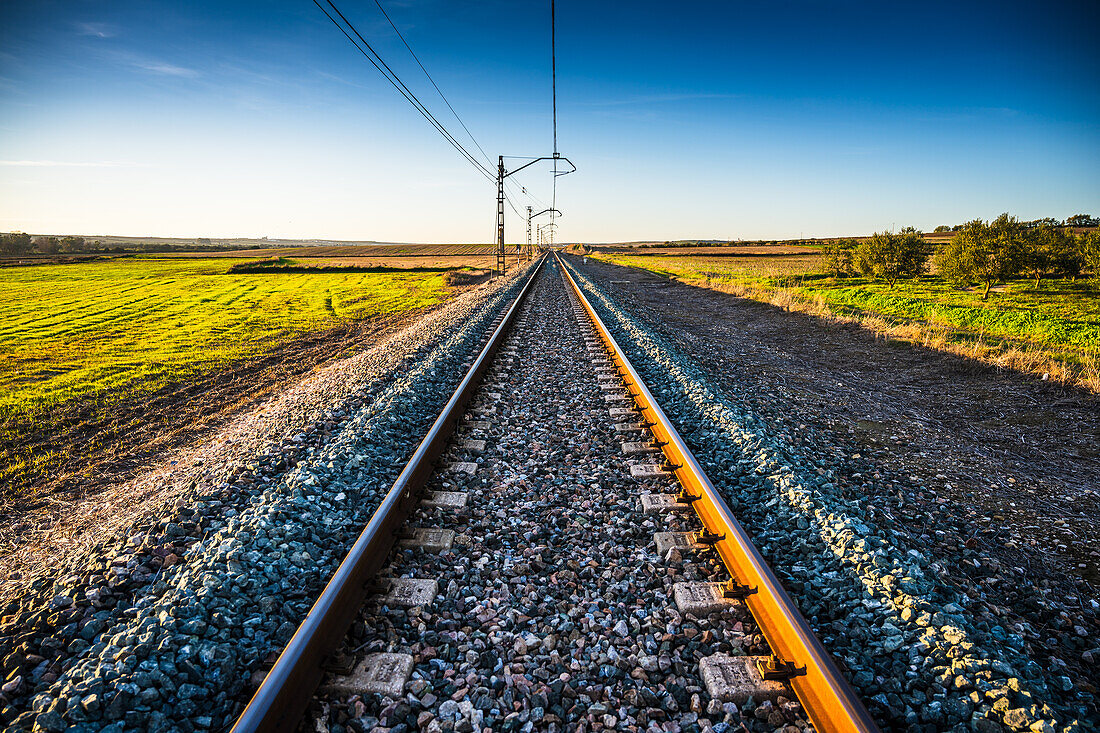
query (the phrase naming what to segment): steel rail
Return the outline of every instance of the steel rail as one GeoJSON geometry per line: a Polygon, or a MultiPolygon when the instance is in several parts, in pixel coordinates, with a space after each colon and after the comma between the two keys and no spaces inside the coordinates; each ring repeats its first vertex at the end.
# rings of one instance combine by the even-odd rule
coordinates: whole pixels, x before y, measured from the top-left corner
{"type": "Polygon", "coordinates": [[[400,527],[416,505],[421,491],[482,377],[545,261],[545,257],[537,265],[463,379],[329,582],[232,728],[233,733],[256,733],[294,730],[323,675],[323,663],[340,643],[368,595],[367,586],[384,563],[400,527]]]}
{"type": "MultiPolygon", "coordinates": [[[[716,541],[714,545],[735,583],[748,592],[743,599],[768,642],[773,653],[783,663],[776,668],[795,671],[787,680],[817,731],[846,731],[877,732],[878,728],[861,701],[845,679],[773,572],[702,469],[690,450],[596,312],[567,268],[562,266],[562,270],[595,327],[623,378],[641,416],[648,425],[683,488],[685,498],[696,511],[704,528],[716,541]]],[[[561,264],[561,258],[555,253],[555,259],[561,264]]]]}

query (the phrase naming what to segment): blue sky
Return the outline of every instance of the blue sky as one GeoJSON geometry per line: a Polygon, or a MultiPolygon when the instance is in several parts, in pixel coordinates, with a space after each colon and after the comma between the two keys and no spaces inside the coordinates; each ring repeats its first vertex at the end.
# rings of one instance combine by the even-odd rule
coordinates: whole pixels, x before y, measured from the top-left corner
{"type": "MultiPolygon", "coordinates": [[[[579,173],[559,179],[560,238],[566,242],[688,238],[776,238],[866,233],[893,226],[931,227],[1009,211],[1026,218],[1100,212],[1100,11],[1096,3],[649,2],[601,3],[561,0],[558,4],[559,149],[577,164],[579,173]]],[[[495,191],[408,105],[308,0],[267,0],[263,2],[43,0],[0,8],[0,230],[95,234],[305,237],[394,241],[488,241],[492,236],[495,191]]],[[[548,2],[390,0],[385,7],[489,156],[548,154],[551,149],[548,2]]],[[[467,139],[370,0],[336,3],[451,131],[467,139]]],[[[516,176],[543,204],[550,200],[550,175],[538,167],[516,176]]],[[[521,220],[509,214],[509,241],[522,235],[521,220]]]]}

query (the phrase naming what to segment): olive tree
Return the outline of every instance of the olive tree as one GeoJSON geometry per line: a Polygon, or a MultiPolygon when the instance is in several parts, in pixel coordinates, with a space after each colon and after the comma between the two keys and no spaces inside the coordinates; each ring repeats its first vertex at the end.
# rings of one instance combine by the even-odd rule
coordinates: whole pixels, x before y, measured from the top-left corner
{"type": "Polygon", "coordinates": [[[55,254],[59,251],[60,245],[58,238],[53,236],[37,237],[34,242],[36,249],[43,254],[51,255],[55,254]]]}
{"type": "Polygon", "coordinates": [[[68,253],[75,253],[83,251],[85,246],[85,238],[78,236],[66,236],[60,239],[60,246],[62,251],[68,253]]]}
{"type": "Polygon", "coordinates": [[[982,299],[986,301],[992,284],[1013,278],[1019,274],[1025,263],[1025,249],[1021,243],[1021,228],[1016,218],[1005,213],[989,223],[979,219],[966,223],[953,238],[936,253],[935,263],[940,274],[950,280],[960,283],[979,282],[983,287],[982,299]]]}
{"type": "Polygon", "coordinates": [[[1054,229],[1050,245],[1050,263],[1052,273],[1062,277],[1076,278],[1086,267],[1083,248],[1085,237],[1076,235],[1063,229],[1054,229]]]}
{"type": "Polygon", "coordinates": [[[1050,273],[1054,268],[1055,233],[1051,227],[1045,226],[1022,228],[1020,240],[1021,247],[1020,260],[1021,269],[1033,279],[1037,289],[1042,278],[1050,273]]]}
{"type": "Polygon", "coordinates": [[[1034,281],[1037,288],[1044,276],[1053,275],[1076,278],[1084,267],[1080,238],[1070,232],[1045,224],[1023,228],[1021,238],[1021,267],[1034,281]]]}
{"type": "Polygon", "coordinates": [[[891,290],[900,277],[915,277],[924,272],[928,258],[927,248],[920,232],[910,226],[899,233],[881,232],[875,234],[856,249],[853,258],[855,266],[864,274],[877,278],[886,279],[891,290]]]}

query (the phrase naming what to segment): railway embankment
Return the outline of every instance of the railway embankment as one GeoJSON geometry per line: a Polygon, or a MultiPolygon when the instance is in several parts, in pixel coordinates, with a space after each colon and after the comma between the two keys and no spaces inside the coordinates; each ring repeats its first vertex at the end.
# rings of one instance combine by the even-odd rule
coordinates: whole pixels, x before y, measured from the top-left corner
{"type": "Polygon", "coordinates": [[[463,363],[479,350],[486,326],[510,300],[522,279],[518,271],[502,283],[464,295],[379,347],[337,363],[310,377],[298,388],[259,406],[203,445],[181,453],[118,491],[141,494],[148,500],[127,516],[105,518],[114,528],[63,552],[64,558],[32,558],[8,575],[0,632],[1,716],[13,729],[96,729],[110,724],[120,729],[164,730],[223,726],[251,670],[281,649],[406,457],[464,372],[463,363]]]}
{"type": "MultiPolygon", "coordinates": [[[[662,401],[747,529],[876,715],[897,728],[1004,725],[1009,729],[1060,730],[1077,722],[1086,729],[1099,723],[1096,690],[1092,683],[1100,640],[1100,604],[1091,585],[1079,581],[1067,595],[1058,595],[1042,570],[1008,564],[992,545],[1006,540],[978,534],[982,525],[935,492],[936,476],[898,474],[809,422],[804,413],[793,427],[782,418],[785,371],[777,367],[750,384],[761,393],[746,395],[749,384],[735,379],[743,364],[722,346],[737,343],[736,331],[720,343],[707,343],[705,322],[691,330],[669,287],[661,283],[635,283],[622,279],[624,269],[604,270],[569,261],[596,307],[662,401]],[[945,544],[955,548],[952,555],[943,554],[945,544]]],[[[729,326],[709,311],[697,316],[712,325],[729,326]]]]}

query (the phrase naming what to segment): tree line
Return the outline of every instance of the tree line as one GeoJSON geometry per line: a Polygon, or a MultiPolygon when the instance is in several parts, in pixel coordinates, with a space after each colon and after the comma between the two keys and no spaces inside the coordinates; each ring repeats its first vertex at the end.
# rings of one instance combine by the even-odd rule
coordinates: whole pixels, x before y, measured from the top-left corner
{"type": "MultiPolygon", "coordinates": [[[[921,232],[911,227],[898,232],[877,232],[867,240],[843,239],[827,243],[822,249],[827,267],[838,278],[858,273],[886,281],[891,289],[899,279],[917,277],[925,273],[931,263],[939,275],[956,284],[966,286],[977,284],[982,288],[982,299],[987,300],[992,285],[1026,276],[1038,286],[1044,277],[1077,277],[1087,271],[1100,280],[1100,229],[1078,234],[1051,220],[1023,222],[1006,213],[991,221],[977,219],[957,226],[950,241],[935,249],[925,241],[921,232]]],[[[1072,226],[1088,226],[1077,222],[1095,222],[1089,215],[1076,215],[1072,226]]]]}
{"type": "MultiPolygon", "coordinates": [[[[104,246],[100,240],[90,240],[80,236],[34,236],[21,232],[0,233],[0,254],[20,256],[34,254],[47,255],[85,253],[112,253],[119,254],[131,252],[156,253],[209,251],[213,245],[209,238],[197,238],[194,244],[181,244],[157,242],[130,242],[120,243],[113,246],[104,246]]],[[[218,243],[218,249],[232,250],[252,248],[252,244],[218,243]]]]}
{"type": "Polygon", "coordinates": [[[76,236],[44,236],[34,237],[22,232],[0,234],[0,253],[14,255],[23,255],[35,252],[42,254],[75,253],[84,251],[86,247],[86,241],[84,237],[76,236]]]}
{"type": "MultiPolygon", "coordinates": [[[[1028,221],[1019,222],[1020,226],[1027,228],[1046,226],[1051,227],[1063,227],[1090,228],[1100,226],[1100,220],[1088,214],[1076,214],[1063,220],[1059,220],[1049,217],[1028,221]]],[[[936,233],[958,232],[967,224],[957,224],[952,226],[944,225],[937,226],[932,232],[936,233]]]]}

